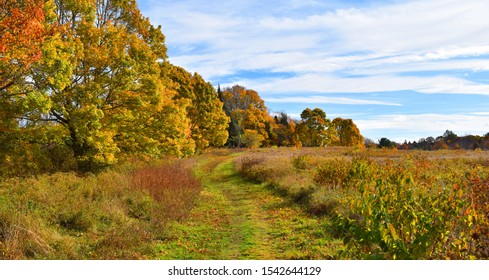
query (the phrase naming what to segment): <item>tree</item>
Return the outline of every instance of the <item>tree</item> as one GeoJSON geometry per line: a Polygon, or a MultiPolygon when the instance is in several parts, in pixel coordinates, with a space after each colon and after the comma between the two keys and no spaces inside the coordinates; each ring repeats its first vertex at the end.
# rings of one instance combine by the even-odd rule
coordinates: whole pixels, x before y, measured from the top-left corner
{"type": "Polygon", "coordinates": [[[223,109],[223,103],[218,99],[218,94],[212,85],[204,80],[199,74],[195,73],[192,75],[182,68],[167,63],[167,68],[168,76],[173,82],[173,86],[178,93],[173,99],[186,99],[191,103],[187,108],[187,114],[191,123],[191,138],[195,141],[197,150],[202,151],[210,146],[215,147],[219,147],[225,144],[228,138],[228,127],[229,119],[226,115],[223,109]]]}
{"type": "Polygon", "coordinates": [[[448,144],[449,144],[454,141],[457,140],[458,136],[452,131],[448,130],[447,129],[443,135],[443,137],[447,143],[448,144]]]}
{"type": "Polygon", "coordinates": [[[30,70],[31,65],[41,59],[42,47],[48,35],[54,28],[50,24],[53,19],[53,7],[51,1],[37,0],[0,0],[0,131],[5,132],[15,129],[18,125],[18,119],[23,112],[34,103],[39,100],[39,96],[28,85],[26,77],[30,70]]]}
{"type": "Polygon", "coordinates": [[[296,129],[296,123],[291,119],[289,117],[286,113],[282,112],[274,116],[275,126],[274,130],[276,137],[276,146],[298,146],[300,143],[297,138],[296,129]]]}
{"type": "MultiPolygon", "coordinates": [[[[226,113],[230,118],[229,131],[229,144],[239,147],[242,147],[242,137],[246,130],[248,131],[248,135],[253,135],[252,131],[256,131],[256,135],[261,135],[264,141],[269,138],[269,130],[266,126],[273,122],[273,119],[269,116],[264,102],[256,91],[236,85],[231,88],[226,88],[222,93],[222,100],[224,104],[224,109],[226,113]]],[[[255,136],[254,139],[258,139],[255,136]]]]}
{"type": "Polygon", "coordinates": [[[338,137],[336,131],[332,126],[332,122],[326,118],[326,113],[318,107],[313,110],[307,108],[300,114],[302,121],[297,127],[299,138],[303,146],[313,147],[314,146],[323,147],[329,145],[338,141],[338,137]]]}
{"type": "Polygon", "coordinates": [[[377,144],[373,140],[369,138],[365,138],[364,141],[364,143],[365,147],[369,148],[373,148],[377,147],[377,144]]]}
{"type": "Polygon", "coordinates": [[[176,101],[171,98],[177,93],[168,86],[169,80],[161,75],[166,59],[166,48],[160,26],[156,29],[141,14],[134,0],[91,0],[87,1],[69,0],[55,0],[58,25],[65,28],[43,46],[43,60],[32,66],[32,77],[37,91],[43,94],[43,98],[47,100],[47,110],[34,110],[24,116],[32,124],[48,121],[57,123],[63,127],[66,139],[65,144],[71,148],[76,159],[80,170],[89,170],[95,167],[116,162],[119,156],[138,153],[156,156],[166,153],[182,156],[193,152],[194,144],[190,137],[190,124],[185,114],[185,102],[176,101]]]}
{"type": "Polygon", "coordinates": [[[21,81],[24,73],[28,70],[31,64],[41,59],[41,47],[47,34],[48,28],[45,12],[49,12],[52,7],[49,2],[42,0],[0,0],[0,92],[4,95],[6,89],[21,81]]]}
{"type": "Polygon", "coordinates": [[[335,118],[332,124],[338,135],[338,140],[333,144],[337,145],[344,146],[360,147],[364,147],[364,139],[359,130],[352,120],[350,119],[335,118]]]}
{"type": "Polygon", "coordinates": [[[381,138],[379,141],[378,147],[381,148],[392,148],[396,146],[396,143],[392,141],[387,138],[383,137],[385,138],[381,138]]]}

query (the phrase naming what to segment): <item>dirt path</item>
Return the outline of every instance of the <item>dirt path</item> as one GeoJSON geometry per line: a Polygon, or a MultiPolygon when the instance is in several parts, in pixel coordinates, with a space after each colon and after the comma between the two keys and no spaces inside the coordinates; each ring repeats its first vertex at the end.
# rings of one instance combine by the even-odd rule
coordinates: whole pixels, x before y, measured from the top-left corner
{"type": "Polygon", "coordinates": [[[317,218],[308,217],[297,207],[276,194],[263,184],[257,184],[243,178],[236,173],[233,162],[233,156],[222,157],[203,160],[198,164],[197,175],[202,178],[203,188],[201,196],[193,210],[185,220],[172,225],[167,236],[157,245],[158,255],[163,259],[318,259],[330,258],[327,252],[331,245],[325,238],[325,225],[317,218]]]}

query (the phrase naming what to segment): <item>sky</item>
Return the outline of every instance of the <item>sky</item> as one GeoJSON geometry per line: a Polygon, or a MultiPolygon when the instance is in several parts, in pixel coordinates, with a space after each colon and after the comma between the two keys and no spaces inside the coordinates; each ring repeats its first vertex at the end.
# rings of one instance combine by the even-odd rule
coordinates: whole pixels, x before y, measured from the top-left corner
{"type": "Polygon", "coordinates": [[[400,142],[441,135],[448,129],[459,135],[482,135],[489,132],[489,7],[489,1],[429,0],[410,1],[390,0],[367,1],[363,0],[284,0],[280,1],[246,0],[139,0],[138,4],[143,14],[155,25],[161,25],[166,38],[169,61],[192,72],[197,72],[214,85],[220,84],[222,88],[238,84],[258,92],[271,113],[284,112],[297,120],[305,108],[322,108],[331,120],[337,117],[353,119],[364,136],[375,141],[383,137],[400,142]]]}

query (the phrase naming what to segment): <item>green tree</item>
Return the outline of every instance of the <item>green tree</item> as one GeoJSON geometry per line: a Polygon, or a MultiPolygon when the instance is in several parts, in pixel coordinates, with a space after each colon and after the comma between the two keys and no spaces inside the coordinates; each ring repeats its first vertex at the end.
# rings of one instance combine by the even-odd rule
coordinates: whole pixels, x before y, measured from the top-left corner
{"type": "Polygon", "coordinates": [[[297,128],[299,138],[303,146],[312,147],[322,147],[327,146],[338,141],[337,131],[332,127],[332,122],[326,117],[326,113],[320,108],[316,108],[313,110],[307,108],[300,114],[302,121],[297,128]]]}
{"type": "Polygon", "coordinates": [[[392,141],[387,138],[384,137],[379,140],[378,148],[392,148],[396,146],[396,143],[392,141]]]}
{"type": "Polygon", "coordinates": [[[452,131],[448,130],[447,129],[443,135],[443,137],[448,144],[452,143],[452,142],[457,140],[458,136],[452,131]]]}

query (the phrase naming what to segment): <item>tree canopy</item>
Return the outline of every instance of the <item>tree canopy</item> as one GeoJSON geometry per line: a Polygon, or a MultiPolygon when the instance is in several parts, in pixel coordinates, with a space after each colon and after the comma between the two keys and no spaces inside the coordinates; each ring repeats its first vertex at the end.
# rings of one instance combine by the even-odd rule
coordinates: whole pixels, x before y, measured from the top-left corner
{"type": "Polygon", "coordinates": [[[332,125],[332,122],[326,117],[326,113],[320,108],[316,108],[312,110],[307,108],[300,114],[302,121],[297,127],[299,138],[303,146],[313,147],[316,146],[322,147],[330,145],[336,142],[338,138],[337,134],[332,125]]]}
{"type": "Polygon", "coordinates": [[[221,93],[221,97],[224,104],[224,110],[230,119],[229,128],[229,132],[230,138],[228,142],[231,145],[240,147],[244,144],[247,146],[260,146],[262,142],[269,138],[269,130],[266,129],[272,121],[267,108],[257,92],[238,85],[236,85],[230,88],[227,88],[221,93]]]}
{"type": "Polygon", "coordinates": [[[159,157],[167,155],[184,157],[209,148],[226,145],[237,147],[357,145],[361,138],[358,130],[351,120],[329,120],[321,109],[304,110],[301,121],[293,120],[285,113],[271,115],[257,91],[238,85],[217,90],[198,73],[191,74],[183,68],[172,64],[168,61],[164,35],[160,26],[155,27],[141,13],[135,0],[0,0],[0,175],[18,169],[20,173],[65,170],[92,171],[130,157],[159,157]]]}

